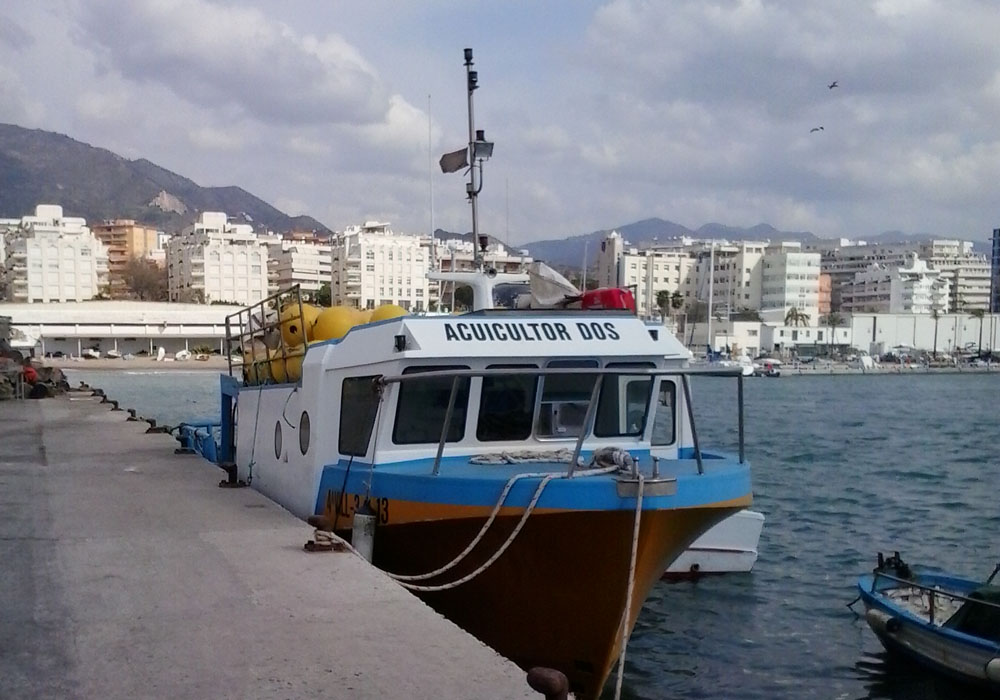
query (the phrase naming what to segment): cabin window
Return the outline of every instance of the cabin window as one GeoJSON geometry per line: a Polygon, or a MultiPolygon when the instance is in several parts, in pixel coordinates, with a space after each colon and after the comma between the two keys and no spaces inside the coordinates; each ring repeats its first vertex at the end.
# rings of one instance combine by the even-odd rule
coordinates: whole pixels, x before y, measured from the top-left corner
{"type": "Polygon", "coordinates": [[[352,377],[344,379],[342,386],[338,450],[342,455],[362,456],[366,454],[377,414],[380,398],[376,383],[380,375],[352,377]]]}
{"type": "Polygon", "coordinates": [[[676,385],[671,379],[661,379],[655,411],[651,439],[652,446],[672,445],[675,441],[676,385]]]}
{"type": "MultiPolygon", "coordinates": [[[[538,379],[536,375],[495,375],[483,377],[476,437],[482,442],[512,440],[522,440],[530,437],[538,379]]],[[[491,365],[486,369],[521,368],[536,369],[536,365],[491,365]]]]}
{"type": "MultiPolygon", "coordinates": [[[[603,378],[594,426],[594,436],[602,437],[640,436],[644,431],[653,381],[652,376],[636,375],[608,375],[603,378]]],[[[651,363],[608,363],[607,368],[637,367],[642,368],[654,368],[651,363]]]]}
{"type": "MultiPolygon", "coordinates": [[[[401,381],[399,385],[399,396],[393,433],[393,443],[398,444],[419,444],[439,442],[449,401],[453,377],[436,377],[424,379],[401,381]]],[[[459,378],[452,416],[446,438],[446,442],[457,442],[463,438],[466,420],[470,381],[468,377],[459,378]]],[[[464,366],[421,366],[406,368],[403,375],[424,372],[469,369],[464,366]]]]}
{"type": "MultiPolygon", "coordinates": [[[[542,389],[535,434],[540,438],[570,438],[579,436],[583,428],[589,402],[597,376],[593,374],[563,374],[542,376],[542,389]]],[[[596,360],[554,360],[548,363],[549,368],[564,368],[571,367],[595,368],[599,365],[596,360]]]]}

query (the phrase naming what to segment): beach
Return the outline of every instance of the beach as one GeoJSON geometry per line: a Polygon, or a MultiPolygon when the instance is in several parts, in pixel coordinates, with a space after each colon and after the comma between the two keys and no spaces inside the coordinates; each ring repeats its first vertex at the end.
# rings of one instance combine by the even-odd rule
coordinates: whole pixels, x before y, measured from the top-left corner
{"type": "Polygon", "coordinates": [[[206,360],[190,360],[180,361],[169,359],[158,361],[152,357],[142,357],[128,360],[117,358],[83,359],[65,357],[57,358],[48,357],[44,359],[45,365],[66,370],[92,371],[96,370],[125,371],[147,371],[151,370],[162,371],[176,370],[187,372],[202,370],[210,370],[215,372],[224,371],[228,368],[228,362],[224,356],[212,355],[206,360]]]}

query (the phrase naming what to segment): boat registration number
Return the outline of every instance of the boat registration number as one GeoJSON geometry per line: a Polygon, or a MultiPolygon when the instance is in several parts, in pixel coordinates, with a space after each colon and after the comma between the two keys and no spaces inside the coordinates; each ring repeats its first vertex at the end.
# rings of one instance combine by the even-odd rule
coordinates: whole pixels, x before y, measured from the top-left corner
{"type": "MultiPolygon", "coordinates": [[[[340,518],[352,518],[355,512],[361,509],[364,502],[359,494],[346,493],[342,494],[332,491],[328,491],[326,501],[326,512],[330,517],[338,513],[340,518]],[[339,506],[337,503],[339,497],[339,506]]],[[[376,517],[379,524],[387,524],[389,520],[389,498],[369,498],[367,501],[371,510],[376,517]]]]}

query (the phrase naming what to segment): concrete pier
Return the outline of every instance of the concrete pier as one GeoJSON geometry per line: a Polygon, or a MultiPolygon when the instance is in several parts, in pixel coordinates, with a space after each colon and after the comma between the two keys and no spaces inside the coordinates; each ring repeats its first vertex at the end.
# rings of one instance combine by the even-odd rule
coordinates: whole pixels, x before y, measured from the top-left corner
{"type": "Polygon", "coordinates": [[[526,685],[524,672],[439,615],[357,557],[348,553],[305,554],[301,545],[311,537],[311,528],[251,489],[218,489],[223,473],[198,457],[174,455],[175,440],[163,434],[145,435],[146,422],[125,423],[125,414],[89,400],[51,399],[0,404],[0,698],[427,698],[538,698],[526,685]]]}

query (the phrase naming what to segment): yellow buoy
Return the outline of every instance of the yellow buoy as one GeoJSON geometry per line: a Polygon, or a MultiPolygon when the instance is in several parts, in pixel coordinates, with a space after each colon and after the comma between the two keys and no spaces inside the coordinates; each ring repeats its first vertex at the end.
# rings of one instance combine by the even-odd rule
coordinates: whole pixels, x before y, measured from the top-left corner
{"type": "Polygon", "coordinates": [[[356,309],[355,311],[356,321],[355,325],[361,325],[369,323],[373,314],[373,310],[369,309],[356,309]]]}
{"type": "Polygon", "coordinates": [[[292,303],[283,309],[280,316],[282,339],[287,346],[299,345],[305,342],[311,334],[312,328],[320,314],[320,309],[308,304],[302,304],[302,313],[300,318],[298,303],[292,303]]]}
{"type": "Polygon", "coordinates": [[[282,355],[287,355],[287,348],[284,354],[281,348],[277,348],[270,352],[270,358],[269,367],[271,378],[277,383],[283,383],[287,380],[286,367],[286,358],[282,355]]]}
{"type": "Polygon", "coordinates": [[[390,319],[408,315],[408,311],[399,305],[391,304],[382,304],[373,311],[370,319],[372,322],[390,319]]]}
{"type": "Polygon", "coordinates": [[[300,380],[302,375],[302,367],[306,346],[296,346],[291,348],[286,348],[285,371],[287,381],[292,382],[296,382],[300,380]]]}
{"type": "Polygon", "coordinates": [[[355,324],[356,318],[352,310],[342,306],[336,306],[322,310],[313,326],[313,340],[320,341],[342,338],[355,324]]]}
{"type": "Polygon", "coordinates": [[[261,340],[253,339],[249,347],[243,349],[243,368],[244,380],[251,385],[255,385],[267,382],[271,378],[268,361],[269,353],[267,346],[261,340]]]}

